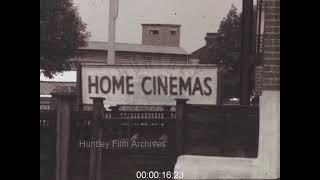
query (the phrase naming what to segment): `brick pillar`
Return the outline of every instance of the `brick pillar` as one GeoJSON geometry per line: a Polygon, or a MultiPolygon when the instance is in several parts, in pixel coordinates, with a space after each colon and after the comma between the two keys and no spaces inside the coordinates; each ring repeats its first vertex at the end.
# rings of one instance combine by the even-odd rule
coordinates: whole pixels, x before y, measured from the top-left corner
{"type": "Polygon", "coordinates": [[[265,12],[264,25],[264,33],[262,69],[262,91],[260,101],[259,146],[258,158],[262,164],[261,169],[262,173],[267,177],[275,179],[280,176],[280,0],[265,0],[264,3],[265,7],[264,12],[265,12]]]}
{"type": "Polygon", "coordinates": [[[265,0],[265,11],[264,34],[264,44],[263,65],[263,82],[262,86],[263,90],[280,90],[280,0],[265,0]]]}

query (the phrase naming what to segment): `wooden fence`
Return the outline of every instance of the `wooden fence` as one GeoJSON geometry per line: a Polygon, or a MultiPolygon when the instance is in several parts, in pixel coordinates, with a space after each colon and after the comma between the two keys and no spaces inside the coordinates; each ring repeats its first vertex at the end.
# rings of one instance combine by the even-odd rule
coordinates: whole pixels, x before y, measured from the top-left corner
{"type": "Polygon", "coordinates": [[[187,99],[177,99],[174,111],[165,106],[162,111],[124,111],[120,107],[115,107],[110,111],[103,110],[103,99],[95,103],[92,110],[86,111],[70,108],[66,108],[67,104],[63,96],[54,110],[40,111],[40,179],[74,180],[125,179],[135,179],[136,171],[173,171],[177,156],[185,154],[217,156],[250,157],[257,157],[259,117],[258,107],[232,106],[212,106],[187,104],[187,99]],[[95,150],[94,148],[87,148],[80,145],[81,142],[94,140],[96,138],[105,142],[116,140],[124,140],[128,142],[135,140],[148,141],[157,140],[166,143],[165,148],[115,148],[95,150]]]}
{"type": "Polygon", "coordinates": [[[184,155],[186,154],[218,156],[231,157],[242,157],[253,158],[257,157],[258,148],[259,126],[259,109],[255,106],[215,106],[193,105],[187,104],[185,108],[184,118],[186,123],[184,155]]]}
{"type": "Polygon", "coordinates": [[[46,110],[44,111],[40,111],[40,179],[47,180],[53,180],[55,176],[55,171],[54,173],[55,165],[55,155],[56,129],[56,111],[46,110]]]}
{"type": "MultiPolygon", "coordinates": [[[[136,135],[141,140],[155,140],[159,141],[159,137],[164,134],[169,135],[169,128],[173,121],[174,123],[175,112],[157,112],[143,111],[137,112],[119,111],[117,108],[112,111],[105,111],[105,116],[101,124],[103,131],[102,141],[107,142],[112,142],[113,140],[128,141],[136,135]]],[[[101,171],[101,179],[117,179],[134,178],[137,171],[148,170],[158,171],[173,170],[174,165],[173,161],[169,155],[169,145],[164,148],[115,148],[102,150],[101,171]]],[[[69,175],[70,179],[75,179],[80,180],[89,178],[90,148],[84,148],[79,145],[80,141],[90,141],[92,132],[92,112],[88,111],[81,112],[73,112],[72,114],[71,129],[70,154],[72,154],[69,161],[71,169],[69,169],[69,175]]]]}

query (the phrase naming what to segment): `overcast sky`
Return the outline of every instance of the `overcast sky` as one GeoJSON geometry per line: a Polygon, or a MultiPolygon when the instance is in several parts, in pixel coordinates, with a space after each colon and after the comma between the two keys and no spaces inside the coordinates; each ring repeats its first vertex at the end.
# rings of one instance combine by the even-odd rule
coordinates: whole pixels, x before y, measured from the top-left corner
{"type": "MultiPolygon", "coordinates": [[[[216,32],[219,26],[220,22],[226,15],[232,4],[234,4],[240,12],[242,0],[119,0],[119,12],[116,24],[116,42],[133,43],[141,43],[141,39],[142,23],[158,23],[181,24],[181,46],[190,53],[204,45],[204,37],[206,32],[216,32]]],[[[91,40],[98,41],[108,41],[108,12],[109,0],[74,0],[74,4],[78,7],[80,16],[85,23],[87,23],[87,29],[92,35],[91,40]]]]}
{"type": "MultiPolygon", "coordinates": [[[[141,34],[142,29],[141,24],[146,23],[152,23],[181,24],[181,31],[180,46],[190,53],[205,45],[204,37],[207,32],[215,32],[218,30],[220,22],[227,14],[233,3],[238,8],[238,12],[241,12],[242,0],[119,0],[119,12],[116,24],[116,42],[131,43],[136,43],[140,44],[142,39],[141,34]]],[[[108,20],[109,0],[74,0],[74,5],[78,7],[79,13],[82,19],[87,25],[87,29],[91,34],[90,40],[95,41],[108,41],[108,20]]],[[[74,81],[75,77],[72,75],[68,75],[64,77],[58,77],[52,80],[63,80],[70,81],[74,81]]],[[[48,79],[41,77],[40,80],[48,80],[48,79]]]]}

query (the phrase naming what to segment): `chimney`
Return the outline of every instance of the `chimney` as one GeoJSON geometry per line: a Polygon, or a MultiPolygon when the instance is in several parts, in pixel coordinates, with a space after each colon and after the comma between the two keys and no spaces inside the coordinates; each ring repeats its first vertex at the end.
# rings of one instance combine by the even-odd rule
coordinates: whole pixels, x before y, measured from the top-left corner
{"type": "Polygon", "coordinates": [[[210,45],[215,41],[217,34],[218,33],[206,33],[206,37],[205,38],[206,42],[206,46],[210,45]]]}

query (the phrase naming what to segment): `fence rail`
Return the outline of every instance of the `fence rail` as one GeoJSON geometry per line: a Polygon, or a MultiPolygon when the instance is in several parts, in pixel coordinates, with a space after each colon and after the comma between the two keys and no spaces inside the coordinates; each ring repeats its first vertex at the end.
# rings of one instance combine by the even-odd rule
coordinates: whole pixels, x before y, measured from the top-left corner
{"type": "Polygon", "coordinates": [[[136,119],[158,119],[175,118],[175,112],[152,112],[144,111],[132,112],[128,111],[130,112],[119,112],[119,117],[122,118],[126,118],[131,119],[129,118],[136,119]]]}

